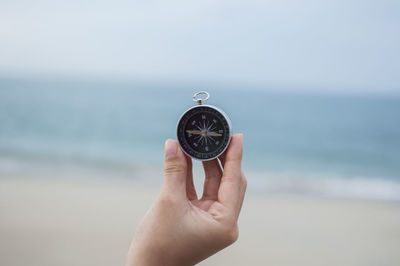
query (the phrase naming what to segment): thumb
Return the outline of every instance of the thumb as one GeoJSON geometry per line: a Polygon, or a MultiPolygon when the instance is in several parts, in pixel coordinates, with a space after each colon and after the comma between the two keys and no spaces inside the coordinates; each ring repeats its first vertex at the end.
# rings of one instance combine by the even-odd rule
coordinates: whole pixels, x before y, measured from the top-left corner
{"type": "Polygon", "coordinates": [[[168,193],[186,195],[186,185],[187,165],[187,161],[185,156],[179,147],[177,141],[170,139],[168,139],[165,144],[164,170],[164,187],[168,193]]]}

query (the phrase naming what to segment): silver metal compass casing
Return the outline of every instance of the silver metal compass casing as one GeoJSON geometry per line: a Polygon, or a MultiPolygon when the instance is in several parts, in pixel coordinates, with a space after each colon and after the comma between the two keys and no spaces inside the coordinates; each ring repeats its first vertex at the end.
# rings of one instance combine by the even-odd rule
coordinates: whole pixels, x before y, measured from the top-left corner
{"type": "Polygon", "coordinates": [[[178,141],[181,147],[181,149],[185,154],[194,159],[202,161],[209,161],[217,158],[226,151],[230,143],[231,138],[232,134],[232,125],[231,121],[224,111],[214,106],[210,105],[202,104],[202,101],[201,101],[197,103],[199,104],[188,109],[182,114],[177,123],[176,129],[176,133],[178,141]],[[204,159],[205,158],[198,158],[191,155],[186,152],[179,140],[179,126],[180,122],[186,113],[196,108],[200,108],[201,107],[207,107],[215,110],[221,114],[226,121],[228,125],[229,132],[229,136],[228,140],[223,149],[223,150],[216,155],[212,157],[204,159]]]}

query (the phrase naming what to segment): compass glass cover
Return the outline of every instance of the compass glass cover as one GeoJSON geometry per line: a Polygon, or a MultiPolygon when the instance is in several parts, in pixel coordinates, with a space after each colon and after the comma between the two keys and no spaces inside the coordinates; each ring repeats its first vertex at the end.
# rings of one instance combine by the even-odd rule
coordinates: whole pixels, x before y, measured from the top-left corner
{"type": "Polygon", "coordinates": [[[221,112],[214,108],[209,106],[199,106],[188,110],[182,117],[178,123],[177,132],[178,141],[185,152],[192,157],[202,160],[209,160],[217,157],[225,150],[230,140],[230,131],[229,124],[225,116],[221,112]]]}

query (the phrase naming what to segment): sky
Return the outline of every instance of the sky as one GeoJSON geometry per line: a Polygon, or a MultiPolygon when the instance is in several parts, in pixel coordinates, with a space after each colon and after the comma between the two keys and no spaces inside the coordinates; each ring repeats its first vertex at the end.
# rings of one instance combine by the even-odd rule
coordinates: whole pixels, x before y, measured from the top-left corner
{"type": "Polygon", "coordinates": [[[248,84],[261,87],[291,88],[300,90],[317,89],[336,91],[391,91],[400,92],[400,1],[376,0],[338,0],[332,1],[312,0],[248,1],[224,0],[179,1],[135,0],[94,1],[74,0],[67,1],[47,0],[1,0],[0,5],[0,75],[54,75],[58,74],[119,77],[135,79],[184,80],[211,80],[228,84],[248,84]]]}

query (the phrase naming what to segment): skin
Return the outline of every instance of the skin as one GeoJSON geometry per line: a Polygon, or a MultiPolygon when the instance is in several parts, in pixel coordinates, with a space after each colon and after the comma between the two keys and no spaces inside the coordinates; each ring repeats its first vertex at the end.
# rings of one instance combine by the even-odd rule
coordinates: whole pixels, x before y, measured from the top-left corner
{"type": "Polygon", "coordinates": [[[165,265],[184,266],[196,264],[233,243],[237,240],[239,232],[237,223],[246,190],[247,182],[241,167],[243,137],[241,133],[232,137],[229,147],[222,157],[211,161],[203,162],[205,173],[203,196],[199,200],[193,183],[192,160],[182,152],[177,142],[171,139],[166,141],[165,148],[164,171],[164,184],[154,204],[149,210],[138,227],[127,256],[127,266],[156,266],[165,265]]]}

